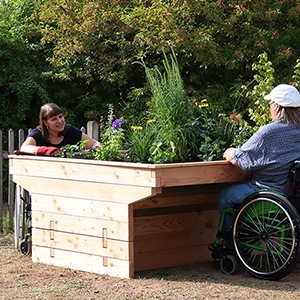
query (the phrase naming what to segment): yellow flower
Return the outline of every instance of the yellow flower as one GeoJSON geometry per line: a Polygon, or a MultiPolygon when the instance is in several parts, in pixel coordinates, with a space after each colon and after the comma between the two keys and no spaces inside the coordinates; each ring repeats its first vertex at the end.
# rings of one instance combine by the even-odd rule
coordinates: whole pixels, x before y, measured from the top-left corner
{"type": "Polygon", "coordinates": [[[136,130],[141,130],[144,128],[140,126],[131,126],[131,129],[136,130]]]}
{"type": "Polygon", "coordinates": [[[207,102],[207,99],[204,99],[200,102],[202,103],[198,105],[200,106],[197,107],[201,108],[210,106],[209,105],[207,102]]]}
{"type": "Polygon", "coordinates": [[[153,119],[152,120],[148,120],[148,124],[152,123],[150,122],[155,122],[157,120],[153,119]]]}

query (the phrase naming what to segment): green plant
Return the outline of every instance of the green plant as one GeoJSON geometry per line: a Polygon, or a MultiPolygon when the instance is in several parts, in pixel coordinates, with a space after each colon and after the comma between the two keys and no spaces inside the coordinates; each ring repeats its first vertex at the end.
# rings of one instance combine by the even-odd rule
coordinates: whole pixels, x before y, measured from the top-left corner
{"type": "Polygon", "coordinates": [[[85,146],[88,141],[88,140],[85,141],[81,141],[79,142],[75,145],[68,145],[61,147],[61,151],[62,150],[65,152],[63,153],[61,152],[56,153],[56,156],[63,157],[64,157],[64,153],[68,156],[66,157],[68,158],[76,158],[74,157],[78,154],[81,155],[85,158],[88,158],[93,156],[93,154],[88,148],[87,150],[85,146]]]}
{"type": "Polygon", "coordinates": [[[157,137],[157,127],[154,125],[155,121],[154,119],[146,121],[144,126],[131,126],[129,130],[129,135],[127,144],[128,146],[128,155],[130,160],[141,162],[148,162],[148,158],[150,157],[150,149],[157,137]]]}
{"type": "MultiPolygon", "coordinates": [[[[247,126],[249,131],[253,133],[257,131],[260,127],[269,123],[272,121],[269,109],[267,105],[268,101],[264,100],[264,96],[270,92],[273,89],[275,81],[274,74],[274,69],[272,66],[272,62],[269,61],[267,53],[264,52],[258,56],[258,62],[252,64],[252,70],[256,72],[254,75],[252,80],[246,84],[240,84],[236,90],[230,95],[238,101],[240,98],[244,98],[248,104],[249,117],[252,124],[247,126]]],[[[294,73],[297,75],[297,68],[294,73]]]]}
{"type": "Polygon", "coordinates": [[[163,148],[167,150],[164,150],[160,148],[163,145],[162,142],[157,142],[153,144],[153,145],[150,149],[150,156],[148,160],[150,162],[156,164],[167,163],[172,161],[176,154],[175,151],[175,147],[173,142],[170,142],[170,144],[168,148],[165,147],[163,148]]]}
{"type": "Polygon", "coordinates": [[[112,104],[109,105],[108,119],[100,138],[101,138],[101,145],[96,150],[95,155],[95,159],[100,160],[118,160],[123,159],[122,155],[119,150],[123,150],[124,141],[125,137],[124,130],[121,125],[124,123],[123,118],[117,119],[114,118],[114,109],[112,104]]]}
{"type": "Polygon", "coordinates": [[[235,109],[232,114],[219,113],[219,112],[209,106],[207,99],[203,99],[200,104],[196,103],[199,109],[199,121],[202,125],[201,132],[201,146],[200,146],[198,158],[202,160],[213,160],[222,159],[222,154],[224,150],[230,147],[237,147],[242,145],[249,137],[249,127],[247,122],[242,118],[242,114],[238,113],[235,109]]]}
{"type": "Polygon", "coordinates": [[[268,102],[263,97],[267,94],[273,89],[274,81],[274,69],[272,66],[272,62],[268,61],[268,57],[267,53],[263,53],[257,57],[259,58],[259,63],[254,63],[252,67],[253,71],[257,71],[257,74],[254,75],[254,78],[257,83],[253,88],[246,93],[246,97],[248,97],[252,103],[253,103],[249,109],[250,119],[255,122],[255,126],[253,128],[254,131],[257,131],[260,127],[269,123],[272,121],[268,106],[267,107],[268,102]]]}
{"type": "Polygon", "coordinates": [[[158,67],[152,68],[148,68],[142,60],[142,64],[145,69],[147,80],[151,93],[151,97],[149,113],[150,118],[156,120],[155,125],[157,129],[157,139],[160,143],[160,148],[168,157],[172,157],[172,161],[189,161],[197,150],[197,129],[195,121],[196,120],[185,92],[180,74],[179,68],[175,53],[173,51],[169,61],[164,51],[164,61],[163,59],[164,72],[161,72],[158,67]],[[176,147],[170,147],[171,143],[176,147]]]}
{"type": "Polygon", "coordinates": [[[199,159],[200,159],[204,161],[209,161],[218,160],[222,159],[222,155],[224,147],[223,147],[226,142],[219,139],[213,140],[208,136],[203,133],[201,135],[204,140],[202,141],[201,146],[199,150],[200,154],[198,155],[199,159]]]}
{"type": "Polygon", "coordinates": [[[12,233],[13,233],[13,227],[10,226],[9,217],[9,213],[8,211],[4,211],[2,216],[3,218],[2,228],[0,228],[0,232],[4,232],[5,234],[12,233]]]}

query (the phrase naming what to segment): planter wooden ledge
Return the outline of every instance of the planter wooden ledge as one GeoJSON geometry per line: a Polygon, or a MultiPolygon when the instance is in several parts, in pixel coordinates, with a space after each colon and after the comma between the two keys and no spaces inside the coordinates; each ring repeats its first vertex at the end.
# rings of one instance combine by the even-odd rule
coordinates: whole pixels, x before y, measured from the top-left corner
{"type": "Polygon", "coordinates": [[[210,254],[207,247],[214,239],[218,224],[217,201],[221,189],[228,183],[247,181],[252,176],[224,161],[166,164],[160,165],[120,162],[113,162],[77,159],[70,159],[33,156],[9,156],[10,170],[14,182],[30,192],[32,196],[32,231],[33,247],[32,258],[34,262],[41,262],[80,270],[121,277],[133,277],[135,271],[167,267],[183,264],[190,264],[210,260],[210,254]]]}

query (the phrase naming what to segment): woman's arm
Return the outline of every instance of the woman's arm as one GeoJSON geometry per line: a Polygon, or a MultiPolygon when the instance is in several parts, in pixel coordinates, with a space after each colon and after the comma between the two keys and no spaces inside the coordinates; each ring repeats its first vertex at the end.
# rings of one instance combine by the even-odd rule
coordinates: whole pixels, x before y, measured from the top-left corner
{"type": "Polygon", "coordinates": [[[101,144],[99,143],[101,142],[96,141],[96,140],[91,138],[87,135],[84,133],[82,133],[82,136],[81,141],[85,141],[88,140],[88,142],[86,144],[86,148],[89,149],[93,149],[101,144]]]}
{"type": "Polygon", "coordinates": [[[36,142],[34,138],[32,137],[27,137],[26,139],[21,146],[20,150],[28,153],[35,154],[36,156],[37,152],[37,151],[39,147],[37,145],[36,147],[36,142]]]}

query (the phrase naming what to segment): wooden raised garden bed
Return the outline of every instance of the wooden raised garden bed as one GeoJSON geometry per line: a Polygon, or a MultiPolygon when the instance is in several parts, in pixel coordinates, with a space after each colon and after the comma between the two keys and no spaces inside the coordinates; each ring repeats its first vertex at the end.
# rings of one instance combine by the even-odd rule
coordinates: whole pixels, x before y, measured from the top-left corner
{"type": "Polygon", "coordinates": [[[57,158],[30,156],[10,156],[10,173],[13,177],[13,181],[31,193],[32,197],[32,231],[33,247],[32,258],[34,262],[39,262],[86,271],[122,277],[133,277],[135,271],[167,267],[182,264],[190,264],[210,260],[210,254],[206,247],[214,240],[218,224],[217,202],[220,191],[227,183],[246,181],[250,179],[251,174],[244,173],[226,161],[182,163],[160,165],[57,158]]]}

